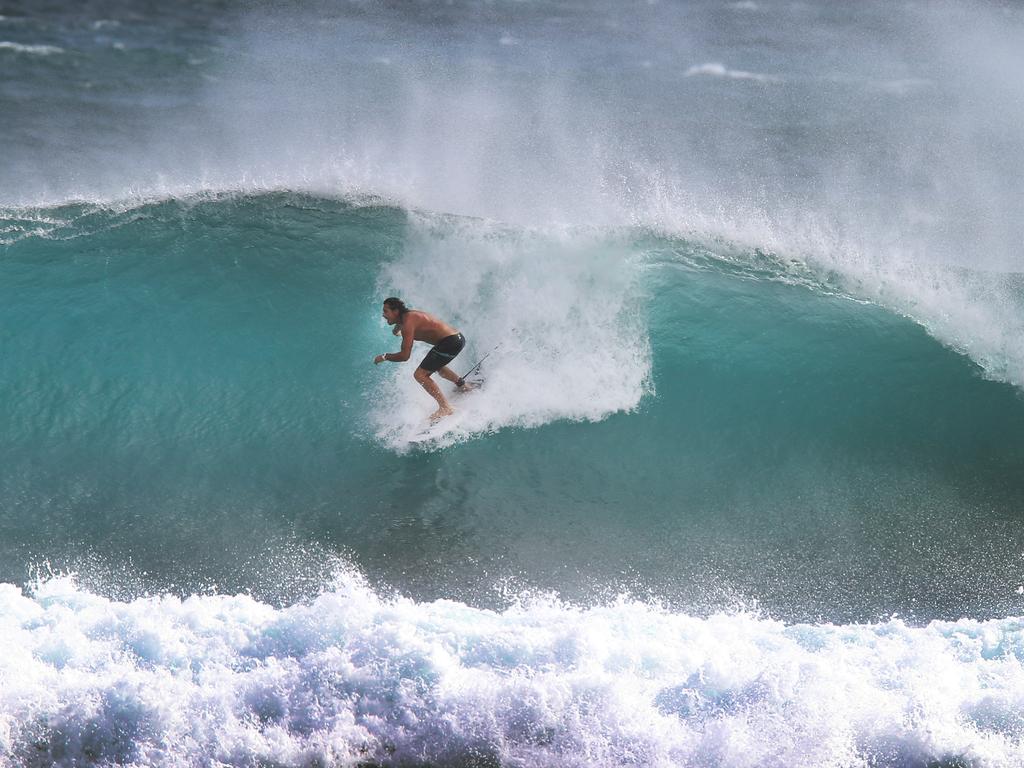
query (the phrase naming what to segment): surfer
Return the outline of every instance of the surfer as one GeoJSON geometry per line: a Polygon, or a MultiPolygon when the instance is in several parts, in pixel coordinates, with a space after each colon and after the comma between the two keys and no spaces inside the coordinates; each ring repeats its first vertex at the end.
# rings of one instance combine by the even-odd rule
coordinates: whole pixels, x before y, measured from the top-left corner
{"type": "Polygon", "coordinates": [[[430,416],[432,422],[452,414],[454,410],[431,377],[434,372],[439,372],[442,377],[452,382],[461,389],[466,387],[466,382],[446,366],[461,352],[465,344],[465,338],[457,329],[428,313],[406,307],[403,301],[393,296],[383,301],[383,317],[389,325],[393,326],[392,332],[394,336],[402,335],[401,352],[380,354],[374,358],[374,365],[385,361],[404,362],[410,358],[414,341],[428,342],[434,345],[424,358],[413,376],[436,401],[440,407],[430,416]]]}

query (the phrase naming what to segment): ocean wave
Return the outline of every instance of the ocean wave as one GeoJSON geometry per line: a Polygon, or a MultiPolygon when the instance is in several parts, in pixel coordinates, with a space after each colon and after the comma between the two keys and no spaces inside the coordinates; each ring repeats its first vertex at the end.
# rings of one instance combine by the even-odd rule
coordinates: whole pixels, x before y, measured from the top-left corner
{"type": "Polygon", "coordinates": [[[656,196],[646,215],[653,231],[665,236],[703,244],[710,253],[719,255],[722,264],[748,265],[755,271],[768,264],[768,279],[790,280],[860,301],[867,301],[917,323],[939,342],[974,361],[989,379],[1024,388],[1024,271],[971,268],[952,261],[924,258],[922,243],[902,235],[861,238],[839,230],[837,225],[809,212],[802,218],[777,219],[753,207],[703,212],[672,187],[656,196]]]}
{"type": "Polygon", "coordinates": [[[1024,620],[936,622],[917,628],[896,618],[876,625],[790,625],[745,614],[721,614],[702,619],[625,599],[585,610],[548,598],[527,599],[500,613],[445,600],[423,603],[379,596],[351,572],[341,572],[332,587],[311,602],[275,609],[246,596],[147,597],[120,603],[80,589],[70,577],[52,578],[26,593],[13,585],[0,585],[0,676],[0,755],[23,764],[129,763],[136,766],[245,765],[461,764],[468,760],[511,766],[714,765],[899,766],[961,761],[994,766],[1019,766],[1024,702],[1024,620]]]}
{"type": "Polygon", "coordinates": [[[338,203],[355,208],[382,206],[400,208],[404,207],[402,199],[361,187],[284,183],[279,180],[247,177],[220,182],[163,183],[144,188],[131,188],[108,194],[76,192],[36,197],[30,200],[0,202],[0,220],[25,218],[47,220],[49,224],[58,221],[45,218],[51,216],[68,217],[71,223],[95,214],[120,214],[165,204],[180,206],[185,210],[205,204],[247,200],[258,201],[309,201],[319,199],[333,204],[338,203]]]}
{"type": "MultiPolygon", "coordinates": [[[[1024,388],[1024,347],[1020,342],[1024,321],[1024,281],[1019,274],[965,269],[951,265],[919,263],[896,252],[873,253],[868,246],[846,241],[813,222],[779,227],[756,211],[741,209],[712,216],[676,203],[671,190],[630,227],[587,227],[552,224],[527,228],[409,206],[405,201],[360,188],[307,189],[251,180],[234,184],[174,187],[123,197],[81,196],[44,204],[0,207],[0,244],[9,246],[31,237],[62,238],[79,237],[122,224],[126,216],[145,215],[149,208],[166,204],[187,210],[209,204],[246,201],[253,205],[307,205],[322,201],[330,207],[388,207],[408,213],[412,235],[423,242],[383,271],[380,289],[413,294],[443,263],[450,274],[460,274],[459,295],[431,297],[437,309],[458,313],[465,297],[518,267],[520,276],[514,286],[537,293],[553,285],[526,287],[531,275],[542,274],[544,260],[555,254],[574,280],[608,287],[603,299],[584,302],[585,307],[618,306],[627,317],[635,310],[637,268],[649,257],[622,240],[621,233],[650,231],[659,237],[698,244],[705,263],[743,278],[786,282],[860,301],[869,301],[919,324],[943,344],[974,360],[989,378],[1024,388]]],[[[596,370],[625,365],[628,384],[611,382],[592,400],[595,407],[564,412],[567,418],[590,420],[635,407],[649,390],[649,353],[629,341],[621,359],[597,361],[596,370]]],[[[542,301],[516,304],[507,298],[504,321],[483,333],[499,342],[516,325],[523,329],[523,310],[534,307],[539,329],[556,327],[561,320],[542,301]]],[[[530,426],[536,422],[524,409],[522,420],[476,415],[448,436],[456,440],[505,426],[530,426]]],[[[378,425],[386,442],[407,445],[407,437],[423,426],[392,414],[378,425]]],[[[550,399],[541,385],[537,408],[546,411],[550,399]]],[[[627,323],[615,327],[643,336],[643,329],[627,323]]],[[[487,350],[470,348],[471,355],[487,350]]]]}
{"type": "Polygon", "coordinates": [[[4,250],[4,318],[10,341],[3,377],[8,531],[2,581],[19,582],[22,558],[69,558],[84,549],[115,558],[126,552],[158,585],[181,584],[191,592],[212,581],[234,592],[261,581],[235,562],[284,521],[299,520],[312,539],[349,546],[374,576],[409,589],[471,601],[481,594],[477,579],[530,574],[531,584],[579,597],[636,567],[645,587],[683,607],[719,605],[723,593],[755,598],[784,617],[878,618],[894,610],[924,618],[991,617],[1014,613],[1018,548],[1002,527],[1022,493],[1012,459],[1020,453],[1024,411],[1014,390],[982,381],[971,362],[949,352],[908,321],[863,301],[807,263],[717,242],[665,237],[645,230],[520,229],[492,222],[284,194],[164,202],[121,212],[81,205],[0,221],[1,238],[24,237],[4,250]],[[380,300],[393,293],[448,320],[465,332],[469,345],[453,366],[460,374],[502,342],[484,364],[485,387],[453,398],[460,419],[444,440],[463,443],[450,450],[408,456],[408,430],[425,427],[434,403],[411,376],[424,348],[406,365],[372,366],[373,355],[400,346],[379,317],[380,300]],[[812,565],[788,554],[805,546],[810,536],[828,556],[812,565]],[[854,522],[872,534],[852,544],[838,533],[854,522]],[[202,548],[192,539],[213,514],[216,531],[202,548]],[[867,578],[863,562],[886,561],[885,579],[867,578]],[[922,599],[906,597],[935,582],[945,585],[922,599]],[[749,514],[761,527],[729,527],[749,514]],[[817,590],[822,573],[842,586],[817,590]],[[381,563],[383,542],[401,555],[381,563]],[[906,544],[889,530],[920,532],[906,544]]]}

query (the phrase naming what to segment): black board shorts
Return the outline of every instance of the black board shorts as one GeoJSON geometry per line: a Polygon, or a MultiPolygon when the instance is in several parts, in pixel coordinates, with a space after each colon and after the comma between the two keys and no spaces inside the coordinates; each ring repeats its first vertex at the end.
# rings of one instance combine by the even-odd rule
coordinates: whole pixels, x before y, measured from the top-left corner
{"type": "Polygon", "coordinates": [[[461,352],[465,344],[465,337],[460,333],[456,333],[441,340],[429,351],[418,367],[433,373],[447,365],[461,352]]]}

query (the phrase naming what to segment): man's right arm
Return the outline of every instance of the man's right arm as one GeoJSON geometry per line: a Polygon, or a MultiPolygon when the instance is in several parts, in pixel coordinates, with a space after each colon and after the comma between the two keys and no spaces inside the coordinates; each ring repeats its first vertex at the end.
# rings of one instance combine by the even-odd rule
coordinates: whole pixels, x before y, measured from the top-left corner
{"type": "Polygon", "coordinates": [[[414,339],[415,330],[412,326],[412,323],[404,324],[402,333],[403,339],[401,350],[398,354],[393,353],[390,359],[394,362],[403,362],[409,359],[411,355],[414,339]]]}

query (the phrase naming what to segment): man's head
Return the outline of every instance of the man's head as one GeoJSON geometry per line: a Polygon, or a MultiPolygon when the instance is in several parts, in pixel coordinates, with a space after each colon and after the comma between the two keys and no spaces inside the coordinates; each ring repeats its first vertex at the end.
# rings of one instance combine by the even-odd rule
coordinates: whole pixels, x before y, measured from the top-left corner
{"type": "Polygon", "coordinates": [[[389,325],[393,325],[401,321],[403,316],[408,310],[403,301],[395,297],[389,297],[383,301],[383,317],[389,325]]]}

